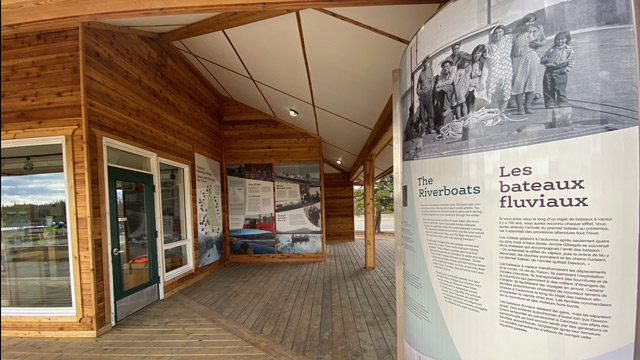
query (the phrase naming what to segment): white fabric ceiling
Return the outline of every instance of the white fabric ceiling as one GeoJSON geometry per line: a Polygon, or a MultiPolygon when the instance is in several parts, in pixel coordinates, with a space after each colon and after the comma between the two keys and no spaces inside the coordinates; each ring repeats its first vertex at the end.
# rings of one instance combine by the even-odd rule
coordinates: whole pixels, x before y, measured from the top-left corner
{"type": "MultiPolygon", "coordinates": [[[[334,8],[323,10],[309,9],[173,42],[187,58],[220,93],[322,137],[324,159],[332,165],[349,171],[375,125],[391,93],[391,72],[397,67],[408,42],[428,18],[434,14],[439,5],[420,5],[374,6],[334,8]],[[299,113],[295,118],[289,116],[289,108],[299,113]],[[341,159],[341,166],[335,163],[341,159]]],[[[107,23],[161,33],[203,20],[217,14],[192,14],[114,20],[107,23]]],[[[375,166],[377,175],[392,167],[392,147],[388,146],[378,155],[375,166]]]]}

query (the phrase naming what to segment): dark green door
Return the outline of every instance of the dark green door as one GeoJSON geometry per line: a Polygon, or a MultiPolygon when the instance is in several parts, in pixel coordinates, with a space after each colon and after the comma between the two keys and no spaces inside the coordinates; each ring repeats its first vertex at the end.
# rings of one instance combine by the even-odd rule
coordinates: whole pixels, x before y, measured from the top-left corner
{"type": "Polygon", "coordinates": [[[158,299],[158,289],[159,281],[157,268],[156,233],[153,188],[153,175],[114,167],[108,167],[111,239],[111,257],[113,273],[113,287],[115,302],[115,320],[119,321],[158,299]]]}

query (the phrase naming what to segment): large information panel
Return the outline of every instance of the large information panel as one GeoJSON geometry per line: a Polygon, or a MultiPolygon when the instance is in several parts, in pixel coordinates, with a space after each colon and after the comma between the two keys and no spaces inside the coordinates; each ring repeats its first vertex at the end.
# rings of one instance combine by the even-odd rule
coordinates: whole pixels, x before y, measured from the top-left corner
{"type": "Polygon", "coordinates": [[[419,31],[403,56],[401,67],[401,96],[393,100],[402,108],[402,119],[395,119],[403,134],[402,160],[403,212],[402,225],[404,281],[404,349],[406,359],[622,359],[633,360],[638,289],[639,195],[638,76],[632,2],[599,0],[565,1],[514,1],[458,0],[442,10],[419,31]]]}

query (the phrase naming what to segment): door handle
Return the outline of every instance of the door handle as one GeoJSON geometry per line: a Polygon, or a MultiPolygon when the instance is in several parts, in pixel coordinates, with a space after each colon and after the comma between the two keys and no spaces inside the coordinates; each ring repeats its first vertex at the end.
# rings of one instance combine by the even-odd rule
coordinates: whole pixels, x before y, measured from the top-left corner
{"type": "Polygon", "coordinates": [[[115,256],[121,254],[125,252],[124,250],[119,250],[118,248],[114,248],[112,252],[113,255],[115,256]]]}

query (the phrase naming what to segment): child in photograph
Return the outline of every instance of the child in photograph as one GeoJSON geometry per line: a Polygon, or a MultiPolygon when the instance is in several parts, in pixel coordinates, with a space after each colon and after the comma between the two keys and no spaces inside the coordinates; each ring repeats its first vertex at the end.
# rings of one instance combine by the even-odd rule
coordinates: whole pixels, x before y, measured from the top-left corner
{"type": "Polygon", "coordinates": [[[531,114],[533,113],[531,106],[533,95],[536,89],[536,84],[539,84],[538,76],[539,58],[536,50],[544,45],[545,39],[544,30],[541,24],[536,26],[537,15],[531,13],[524,16],[518,23],[513,40],[513,46],[511,52],[513,72],[512,88],[511,91],[515,97],[518,115],[531,114]]]}
{"type": "Polygon", "coordinates": [[[541,64],[545,66],[545,71],[543,81],[543,91],[545,106],[548,109],[556,107],[564,107],[568,106],[568,100],[566,94],[566,89],[568,77],[568,73],[574,64],[574,52],[570,45],[571,41],[571,34],[567,31],[560,31],[555,37],[553,46],[547,50],[541,59],[541,64]]]}
{"type": "Polygon", "coordinates": [[[470,88],[470,67],[471,59],[465,56],[460,58],[457,70],[454,77],[454,88],[455,96],[453,104],[456,118],[459,119],[467,115],[467,105],[466,101],[470,88]]]}

